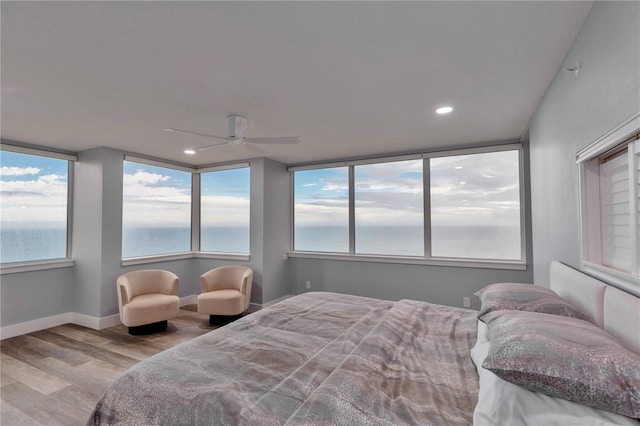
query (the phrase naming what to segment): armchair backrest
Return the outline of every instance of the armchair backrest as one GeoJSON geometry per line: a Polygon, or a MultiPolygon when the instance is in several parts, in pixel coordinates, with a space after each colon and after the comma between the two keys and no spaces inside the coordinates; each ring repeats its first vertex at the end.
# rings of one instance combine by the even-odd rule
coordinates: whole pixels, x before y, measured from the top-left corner
{"type": "Polygon", "coordinates": [[[205,292],[228,289],[235,289],[250,297],[253,277],[253,269],[243,266],[223,266],[209,271],[201,276],[201,292],[205,292]]]}
{"type": "Polygon", "coordinates": [[[169,271],[163,270],[139,270],[126,273],[118,277],[116,281],[120,308],[134,297],[143,294],[147,294],[158,293],[170,295],[177,295],[179,279],[177,275],[169,271]]]}

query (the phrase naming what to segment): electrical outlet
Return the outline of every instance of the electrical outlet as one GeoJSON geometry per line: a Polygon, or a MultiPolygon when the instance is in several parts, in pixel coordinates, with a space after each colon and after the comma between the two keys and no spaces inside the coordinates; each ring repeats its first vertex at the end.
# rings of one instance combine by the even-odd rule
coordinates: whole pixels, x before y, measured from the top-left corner
{"type": "Polygon", "coordinates": [[[471,306],[470,297],[463,297],[463,307],[469,307],[471,306]]]}
{"type": "Polygon", "coordinates": [[[305,286],[306,284],[306,289],[311,289],[311,281],[306,281],[305,286]]]}

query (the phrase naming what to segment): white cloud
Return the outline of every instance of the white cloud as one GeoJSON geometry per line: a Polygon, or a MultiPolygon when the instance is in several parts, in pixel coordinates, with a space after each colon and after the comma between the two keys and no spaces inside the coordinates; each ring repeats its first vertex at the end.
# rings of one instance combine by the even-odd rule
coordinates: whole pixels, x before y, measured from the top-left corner
{"type": "Polygon", "coordinates": [[[52,174],[41,176],[34,180],[0,181],[0,195],[2,202],[2,226],[13,227],[18,227],[25,224],[29,227],[63,226],[67,219],[67,185],[65,176],[52,174]]]}
{"type": "Polygon", "coordinates": [[[189,226],[191,221],[191,194],[189,188],[180,188],[170,183],[171,177],[155,173],[150,173],[143,170],[137,170],[135,174],[123,174],[123,226],[189,226]]]}
{"type": "Polygon", "coordinates": [[[125,187],[131,185],[152,185],[157,184],[161,182],[168,182],[171,178],[170,176],[166,176],[154,173],[150,173],[143,170],[137,170],[135,174],[124,174],[123,178],[123,182],[125,187]]]}
{"type": "Polygon", "coordinates": [[[320,205],[316,204],[300,203],[295,203],[295,222],[296,226],[348,226],[348,208],[345,206],[333,206],[324,204],[320,205]]]}
{"type": "Polygon", "coordinates": [[[213,226],[221,227],[246,226],[249,224],[250,209],[250,202],[248,198],[244,198],[228,196],[203,196],[201,200],[201,215],[202,227],[213,226]]]}
{"type": "Polygon", "coordinates": [[[36,175],[40,173],[40,169],[35,167],[12,167],[2,166],[0,169],[0,175],[5,176],[17,176],[32,175],[36,175]]]}

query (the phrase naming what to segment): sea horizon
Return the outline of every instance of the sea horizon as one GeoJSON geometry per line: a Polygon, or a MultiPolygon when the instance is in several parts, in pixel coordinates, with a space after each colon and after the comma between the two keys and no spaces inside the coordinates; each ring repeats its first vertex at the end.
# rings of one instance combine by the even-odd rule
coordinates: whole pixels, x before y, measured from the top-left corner
{"type": "MultiPolygon", "coordinates": [[[[520,231],[518,226],[433,226],[432,231],[432,256],[513,260],[520,259],[520,231]]],[[[23,261],[62,258],[66,257],[66,230],[59,228],[25,229],[2,228],[0,234],[0,262],[5,263],[23,261]]],[[[392,226],[361,226],[356,228],[356,253],[363,254],[423,257],[424,253],[424,234],[422,226],[396,225],[392,226]]],[[[137,227],[123,229],[122,257],[127,258],[187,252],[191,251],[191,231],[189,227],[137,227]]],[[[297,251],[313,251],[329,253],[349,253],[348,228],[343,226],[296,226],[294,246],[297,251]]],[[[248,227],[219,227],[215,228],[203,228],[201,232],[201,252],[239,253],[250,253],[250,236],[248,227]]]]}

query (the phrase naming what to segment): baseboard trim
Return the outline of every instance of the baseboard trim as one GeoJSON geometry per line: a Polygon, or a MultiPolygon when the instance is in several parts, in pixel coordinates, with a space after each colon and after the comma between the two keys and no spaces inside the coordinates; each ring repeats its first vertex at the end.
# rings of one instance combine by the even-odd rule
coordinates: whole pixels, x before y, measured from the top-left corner
{"type": "MultiPolygon", "coordinates": [[[[93,329],[100,330],[121,324],[119,313],[103,317],[95,317],[88,315],[75,312],[69,312],[51,316],[2,327],[0,327],[0,340],[18,336],[65,324],[71,323],[93,329]]],[[[180,307],[197,303],[197,295],[188,295],[180,298],[180,307]]]]}
{"type": "Polygon", "coordinates": [[[18,336],[65,324],[71,322],[71,313],[64,313],[51,316],[2,327],[0,327],[0,340],[18,336]]]}

